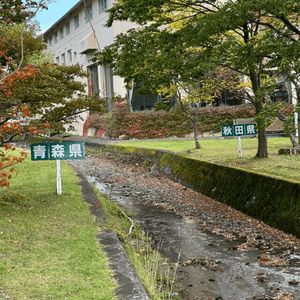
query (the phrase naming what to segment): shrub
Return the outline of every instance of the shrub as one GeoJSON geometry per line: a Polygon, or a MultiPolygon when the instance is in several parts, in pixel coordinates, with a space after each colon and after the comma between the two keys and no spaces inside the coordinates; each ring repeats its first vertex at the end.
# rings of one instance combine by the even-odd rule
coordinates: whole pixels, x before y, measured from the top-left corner
{"type": "MultiPolygon", "coordinates": [[[[121,102],[117,101],[112,112],[102,116],[96,116],[93,120],[89,120],[89,126],[97,128],[106,128],[107,135],[111,137],[118,137],[123,134],[128,138],[148,139],[155,138],[161,138],[173,136],[183,137],[187,134],[193,131],[193,125],[178,105],[168,111],[164,110],[150,111],[130,112],[125,102],[121,102]]],[[[225,106],[213,108],[200,108],[200,113],[198,119],[198,128],[199,132],[220,132],[222,125],[232,125],[235,118],[249,118],[254,117],[255,112],[251,105],[239,105],[241,106],[225,107],[225,106]]]]}
{"type": "Polygon", "coordinates": [[[161,110],[168,111],[170,110],[170,106],[163,102],[157,102],[155,103],[154,104],[154,111],[159,111],[161,110]]]}

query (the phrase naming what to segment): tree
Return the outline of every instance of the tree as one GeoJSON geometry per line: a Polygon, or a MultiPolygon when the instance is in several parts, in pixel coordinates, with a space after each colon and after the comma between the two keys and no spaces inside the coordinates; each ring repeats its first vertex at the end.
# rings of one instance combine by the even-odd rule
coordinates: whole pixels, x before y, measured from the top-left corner
{"type": "Polygon", "coordinates": [[[207,103],[211,104],[215,98],[221,95],[224,90],[230,91],[239,94],[242,89],[237,78],[236,73],[228,69],[222,68],[218,68],[214,62],[208,62],[204,48],[185,43],[180,31],[183,26],[180,21],[171,24],[162,28],[156,24],[136,29],[129,30],[126,34],[121,34],[116,38],[115,43],[107,47],[103,51],[96,54],[95,60],[101,63],[110,63],[115,74],[124,78],[128,88],[131,88],[133,78],[140,83],[139,93],[150,94],[159,93],[163,95],[176,96],[180,103],[181,108],[193,124],[194,131],[195,145],[197,149],[201,148],[198,138],[197,129],[199,110],[200,103],[207,103]],[[196,110],[188,110],[183,102],[193,102],[196,107],[196,110]]]}
{"type": "MultiPolygon", "coordinates": [[[[185,59],[179,61],[177,65],[183,74],[183,79],[189,76],[191,71],[193,77],[197,71],[203,72],[202,66],[206,64],[206,70],[214,70],[217,65],[232,69],[249,80],[248,100],[253,104],[258,115],[269,100],[269,95],[275,88],[275,77],[279,71],[279,58],[285,63],[285,58],[293,59],[299,56],[296,50],[299,42],[298,18],[297,14],[300,5],[298,1],[287,0],[283,1],[253,0],[226,1],[222,2],[202,0],[179,0],[175,1],[159,0],[152,1],[146,0],[123,0],[118,2],[109,10],[110,16],[106,25],[110,26],[116,20],[128,20],[140,24],[141,28],[119,36],[116,41],[118,48],[111,47],[111,51],[108,55],[104,50],[103,59],[111,59],[119,57],[115,67],[122,69],[122,62],[128,69],[130,74],[134,74],[133,70],[137,71],[136,75],[142,78],[151,85],[153,81],[148,77],[155,61],[159,60],[164,65],[169,64],[168,60],[157,59],[157,46],[161,47],[161,53],[164,58],[177,59],[177,53],[184,55],[185,59]],[[126,56],[126,48],[129,56],[136,55],[136,61],[132,65],[128,65],[129,60],[126,56]],[[201,55],[197,55],[200,47],[202,49],[201,55]],[[169,51],[173,57],[168,57],[167,51],[169,51]],[[130,42],[134,43],[134,47],[130,47],[130,42]],[[291,50],[288,54],[286,48],[291,50]]],[[[255,157],[264,158],[268,156],[266,135],[265,128],[259,128],[258,133],[258,149],[255,157]]],[[[164,80],[169,79],[169,72],[164,80]]],[[[171,64],[172,68],[177,64],[171,64]]],[[[158,81],[162,78],[157,76],[158,81]]]]}
{"type": "MultiPolygon", "coordinates": [[[[16,149],[13,146],[5,142],[7,135],[15,134],[22,134],[23,129],[18,121],[9,122],[17,113],[26,117],[29,113],[26,106],[18,107],[15,105],[8,105],[7,103],[9,98],[13,93],[14,88],[19,80],[25,80],[36,73],[38,70],[32,66],[28,65],[23,66],[23,53],[18,66],[10,55],[9,43],[2,38],[0,41],[0,57],[2,65],[0,67],[0,93],[1,99],[0,103],[2,111],[5,111],[5,114],[0,114],[0,147],[2,146],[0,153],[0,187],[4,186],[9,187],[9,183],[8,181],[14,171],[14,165],[23,161],[26,156],[26,152],[21,152],[21,157],[15,156],[8,154],[16,149]],[[2,101],[4,96],[7,101],[2,101]]],[[[0,22],[1,34],[9,30],[11,26],[24,22],[35,14],[33,10],[37,11],[40,8],[44,8],[44,1],[37,2],[33,1],[11,0],[0,0],[0,22]]],[[[20,44],[22,45],[25,22],[20,33],[20,44]]],[[[37,129],[28,127],[28,131],[35,132],[37,129]]]]}
{"type": "Polygon", "coordinates": [[[38,9],[45,7],[45,0],[38,1],[0,0],[1,7],[0,12],[0,60],[1,64],[0,71],[0,168],[0,186],[10,187],[8,181],[14,171],[14,164],[22,162],[26,156],[26,152],[21,152],[21,157],[10,155],[15,149],[10,143],[15,137],[29,133],[39,134],[44,129],[50,129],[55,132],[61,132],[66,130],[65,124],[69,126],[79,117],[81,113],[90,109],[94,111],[103,111],[104,107],[102,99],[85,95],[85,84],[78,81],[79,78],[86,77],[87,73],[82,71],[80,65],[68,66],[59,66],[50,62],[51,54],[42,52],[45,46],[41,38],[35,36],[34,27],[29,21],[38,9]]]}
{"type": "Polygon", "coordinates": [[[11,26],[0,26],[0,40],[2,41],[1,50],[6,49],[6,58],[2,57],[0,61],[1,65],[5,66],[8,61],[7,58],[9,57],[17,64],[21,62],[21,60],[28,61],[29,57],[34,53],[39,53],[47,47],[43,42],[43,37],[41,36],[36,37],[35,34],[36,29],[36,25],[33,24],[23,27],[23,24],[15,24],[11,26]],[[22,29],[23,41],[21,44],[20,36],[22,29]]]}
{"type": "MultiPolygon", "coordinates": [[[[23,123],[30,127],[38,128],[40,124],[48,124],[53,132],[57,133],[66,131],[66,124],[69,130],[73,129],[72,125],[82,113],[91,109],[100,113],[105,110],[105,101],[96,96],[89,96],[85,95],[85,84],[79,81],[78,78],[87,77],[87,74],[82,69],[80,65],[66,66],[59,66],[56,64],[49,63],[38,66],[38,72],[25,80],[20,80],[13,90],[12,95],[8,98],[4,93],[0,99],[6,106],[0,108],[0,115],[7,115],[9,110],[13,107],[26,107],[28,111],[27,119],[16,113],[13,117],[15,119],[22,119],[23,123]]],[[[11,134],[7,134],[6,139],[2,142],[9,142],[16,136],[17,132],[11,132],[11,134]]]]}
{"type": "Polygon", "coordinates": [[[215,70],[215,72],[207,72],[202,77],[196,78],[190,78],[189,82],[187,80],[183,82],[180,77],[177,80],[173,79],[174,85],[169,88],[163,88],[161,91],[165,94],[169,94],[169,96],[174,96],[176,95],[181,108],[185,114],[193,124],[195,146],[196,150],[201,148],[198,137],[198,125],[199,109],[202,104],[212,104],[215,99],[221,96],[224,91],[230,92],[234,94],[238,97],[243,97],[243,86],[239,84],[239,78],[233,71],[220,68],[215,70]],[[193,105],[194,109],[191,109],[191,105],[193,105]]]}

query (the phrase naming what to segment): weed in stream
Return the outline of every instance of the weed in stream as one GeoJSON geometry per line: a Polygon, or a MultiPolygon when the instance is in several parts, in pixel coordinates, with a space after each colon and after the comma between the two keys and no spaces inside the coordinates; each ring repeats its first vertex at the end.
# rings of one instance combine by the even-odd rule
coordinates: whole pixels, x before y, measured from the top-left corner
{"type": "Polygon", "coordinates": [[[108,221],[100,226],[113,230],[121,241],[126,251],[131,262],[145,287],[153,300],[158,300],[179,299],[173,291],[174,287],[174,283],[176,278],[177,264],[175,266],[169,263],[167,259],[159,252],[161,248],[161,242],[157,249],[153,249],[151,239],[147,236],[144,235],[142,227],[134,222],[133,218],[131,212],[125,212],[120,206],[106,198],[105,199],[95,187],[94,189],[98,196],[108,217],[108,221]],[[134,223],[134,230],[130,231],[133,225],[132,223],[134,223]]]}
{"type": "MultiPolygon", "coordinates": [[[[141,238],[132,240],[129,247],[127,249],[132,262],[136,267],[138,273],[144,285],[153,299],[162,300],[172,299],[176,299],[176,293],[174,293],[174,283],[176,278],[176,274],[178,263],[176,264],[169,263],[167,259],[158,251],[161,249],[162,243],[161,241],[158,250],[153,250],[151,241],[149,237],[144,236],[141,238]]],[[[179,253],[178,262],[181,255],[179,253]]]]}

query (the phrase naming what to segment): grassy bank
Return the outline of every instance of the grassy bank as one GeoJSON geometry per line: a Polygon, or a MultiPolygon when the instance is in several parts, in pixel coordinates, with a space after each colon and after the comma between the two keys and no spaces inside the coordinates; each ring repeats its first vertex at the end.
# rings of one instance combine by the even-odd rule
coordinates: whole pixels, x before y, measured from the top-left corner
{"type": "Polygon", "coordinates": [[[132,220],[131,213],[124,211],[121,207],[104,197],[95,189],[94,189],[104,208],[108,217],[108,221],[103,226],[114,231],[122,242],[124,247],[131,262],[135,268],[144,286],[153,300],[181,299],[179,298],[181,297],[173,295],[176,272],[176,265],[175,267],[166,260],[158,251],[153,249],[151,240],[146,236],[144,235],[142,227],[132,220]]]}
{"type": "Polygon", "coordinates": [[[251,138],[249,139],[242,139],[242,145],[243,157],[238,159],[238,143],[237,139],[215,140],[200,140],[200,142],[202,149],[195,149],[195,144],[193,140],[177,140],[145,142],[133,142],[119,143],[118,145],[132,146],[145,148],[158,149],[162,149],[172,151],[176,153],[199,159],[220,163],[227,165],[256,171],[287,179],[288,178],[300,181],[299,168],[300,170],[300,156],[277,155],[280,148],[287,148],[292,146],[289,138],[268,138],[268,149],[269,157],[266,159],[258,159],[254,158],[257,151],[257,138],[251,138]]]}
{"type": "Polygon", "coordinates": [[[108,300],[116,298],[114,292],[116,285],[108,265],[108,260],[104,255],[98,243],[96,236],[99,230],[88,210],[88,204],[82,200],[80,187],[75,184],[79,181],[74,172],[66,163],[62,162],[62,189],[64,193],[60,196],[56,195],[56,168],[55,161],[32,162],[28,158],[24,163],[18,166],[18,175],[11,180],[10,192],[24,194],[28,200],[23,203],[13,196],[6,205],[3,205],[5,195],[4,190],[0,190],[2,203],[0,207],[1,214],[0,219],[0,298],[8,297],[12,300],[29,299],[53,299],[57,300],[64,299],[98,299],[108,300]]]}

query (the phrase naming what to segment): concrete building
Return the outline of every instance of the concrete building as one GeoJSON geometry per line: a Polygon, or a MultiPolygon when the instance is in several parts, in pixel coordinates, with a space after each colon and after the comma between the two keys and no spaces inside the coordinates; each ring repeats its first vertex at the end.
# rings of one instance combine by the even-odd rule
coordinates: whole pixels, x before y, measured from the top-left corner
{"type": "MultiPolygon", "coordinates": [[[[104,26],[108,18],[108,13],[105,11],[112,6],[112,0],[86,0],[86,8],[83,0],[81,0],[73,7],[44,33],[44,39],[48,46],[54,53],[54,62],[60,64],[70,65],[78,63],[83,66],[83,69],[89,72],[90,76],[87,83],[87,93],[93,94],[97,93],[101,97],[111,98],[113,94],[119,95],[125,97],[127,92],[124,83],[123,79],[117,76],[111,76],[111,70],[108,65],[98,66],[92,61],[93,53],[113,43],[115,36],[122,32],[126,32],[130,28],[134,27],[134,24],[129,22],[114,22],[113,26],[109,28],[104,26]]],[[[76,134],[82,134],[84,121],[75,124],[76,134]]],[[[112,102],[107,100],[108,109],[112,109],[112,102]]],[[[85,121],[87,114],[81,115],[85,121]]]]}
{"type": "MultiPolygon", "coordinates": [[[[114,42],[114,39],[118,34],[123,33],[132,28],[136,27],[135,23],[127,22],[122,22],[114,21],[112,27],[105,27],[108,17],[107,9],[111,8],[114,0],[85,0],[81,0],[73,7],[44,33],[44,39],[48,46],[54,53],[54,62],[67,65],[75,64],[79,63],[91,75],[87,82],[87,93],[94,94],[107,98],[107,106],[110,111],[114,104],[109,100],[114,94],[123,97],[128,96],[131,111],[147,110],[151,109],[156,101],[162,101],[161,97],[154,95],[151,97],[144,95],[138,95],[136,92],[137,86],[130,91],[126,90],[123,79],[117,76],[111,76],[111,68],[107,65],[97,66],[92,60],[95,51],[100,50],[114,42]]],[[[281,100],[294,103],[294,99],[290,82],[281,77],[278,81],[278,87],[271,96],[271,100],[275,102],[281,100]]],[[[237,105],[241,103],[241,99],[235,99],[225,92],[222,96],[214,102],[214,106],[225,105],[237,105]]],[[[87,117],[88,113],[82,114],[82,121],[74,125],[76,134],[82,135],[84,121],[87,117]]],[[[169,104],[173,104],[175,100],[171,99],[169,104]]]]}

